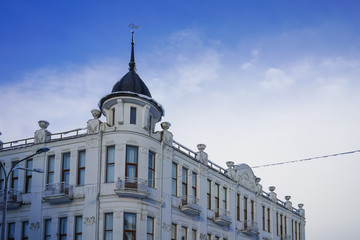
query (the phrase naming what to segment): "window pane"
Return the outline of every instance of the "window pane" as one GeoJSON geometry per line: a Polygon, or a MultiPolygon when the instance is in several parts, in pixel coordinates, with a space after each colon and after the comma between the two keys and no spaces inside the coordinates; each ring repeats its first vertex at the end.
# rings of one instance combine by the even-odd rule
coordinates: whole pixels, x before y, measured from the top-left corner
{"type": "Polygon", "coordinates": [[[15,223],[9,223],[8,226],[8,239],[11,240],[9,239],[14,239],[15,237],[15,223]]]}
{"type": "Polygon", "coordinates": [[[105,215],[105,230],[112,230],[113,228],[113,215],[112,213],[108,213],[106,214],[105,215]]]}
{"type": "Polygon", "coordinates": [[[135,107],[131,107],[130,110],[130,124],[136,124],[136,109],[135,107]]]}
{"type": "Polygon", "coordinates": [[[124,229],[127,230],[136,230],[136,214],[129,213],[125,213],[124,220],[124,229]]]}
{"type": "Polygon", "coordinates": [[[115,149],[113,145],[112,147],[108,147],[107,150],[108,150],[107,153],[107,163],[114,163],[115,155],[115,149]]]}
{"type": "Polygon", "coordinates": [[[70,153],[65,153],[63,156],[63,169],[66,170],[70,169],[70,153]]]}
{"type": "Polygon", "coordinates": [[[23,222],[22,234],[22,238],[25,239],[29,238],[28,237],[29,226],[29,222],[27,221],[25,222],[23,222]]]}
{"type": "Polygon", "coordinates": [[[109,165],[107,171],[107,182],[114,182],[114,165],[109,165]]]}
{"type": "Polygon", "coordinates": [[[125,232],[125,240],[135,240],[135,233],[131,232],[125,232]]]}
{"type": "Polygon", "coordinates": [[[48,170],[50,171],[54,171],[54,164],[55,156],[49,156],[48,165],[48,170]]]}
{"type": "Polygon", "coordinates": [[[66,234],[67,232],[67,218],[61,218],[60,221],[60,233],[62,234],[66,234]]]}
{"type": "Polygon", "coordinates": [[[79,167],[85,167],[85,162],[86,152],[84,151],[80,151],[79,154],[79,167]]]}
{"type": "Polygon", "coordinates": [[[75,225],[76,223],[75,229],[76,227],[76,233],[81,233],[82,231],[82,216],[78,216],[76,217],[76,221],[75,225]]]}
{"type": "Polygon", "coordinates": [[[138,150],[137,147],[133,147],[127,146],[126,153],[126,159],[127,163],[132,163],[137,164],[137,154],[138,150]]]}

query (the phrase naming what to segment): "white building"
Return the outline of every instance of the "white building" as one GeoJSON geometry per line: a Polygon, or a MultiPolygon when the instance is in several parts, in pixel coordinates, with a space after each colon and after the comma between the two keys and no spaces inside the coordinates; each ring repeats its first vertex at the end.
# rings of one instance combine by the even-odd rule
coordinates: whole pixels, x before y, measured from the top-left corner
{"type": "MultiPolygon", "coordinates": [[[[18,169],[10,175],[9,182],[8,207],[5,228],[7,239],[31,239],[35,240],[76,239],[94,240],[147,239],[209,239],[213,240],[248,239],[280,239],[305,240],[305,215],[301,205],[295,210],[288,195],[285,202],[276,198],[275,187],[270,187],[270,193],[264,192],[259,180],[248,165],[228,162],[226,169],[208,160],[204,144],[198,144],[197,153],[173,140],[173,134],[169,131],[170,123],[161,122],[162,131],[155,131],[155,125],[159,124],[164,113],[162,106],[153,99],[147,87],[135,71],[134,46],[132,41],[131,60],[129,64],[129,72],[113,86],[112,92],[99,101],[99,110],[91,110],[93,118],[87,122],[87,128],[52,134],[47,129],[48,125],[47,121],[39,121],[40,130],[31,138],[0,144],[0,160],[5,166],[6,172],[10,171],[11,164],[34,153],[43,146],[49,147],[50,151],[37,155],[30,159],[19,163],[20,168],[44,168],[44,174],[18,169]],[[106,123],[99,120],[101,114],[105,115],[106,123]]],[[[0,185],[3,195],[5,172],[0,172],[0,185]]],[[[2,195],[0,200],[3,207],[2,195]]]]}

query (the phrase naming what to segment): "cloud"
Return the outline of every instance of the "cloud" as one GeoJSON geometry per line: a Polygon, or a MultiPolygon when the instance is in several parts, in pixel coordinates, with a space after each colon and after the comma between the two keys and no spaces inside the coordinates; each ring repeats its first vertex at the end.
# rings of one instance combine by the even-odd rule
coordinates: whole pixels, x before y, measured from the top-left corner
{"type": "Polygon", "coordinates": [[[266,89],[281,89],[291,85],[295,82],[294,81],[293,77],[286,73],[285,71],[278,68],[269,68],[265,73],[265,80],[259,82],[259,86],[266,89]]]}
{"type": "Polygon", "coordinates": [[[248,70],[253,69],[255,68],[255,64],[257,61],[259,56],[260,50],[261,49],[253,49],[251,52],[251,57],[252,57],[250,61],[248,62],[246,62],[241,65],[241,69],[244,70],[248,70]]]}

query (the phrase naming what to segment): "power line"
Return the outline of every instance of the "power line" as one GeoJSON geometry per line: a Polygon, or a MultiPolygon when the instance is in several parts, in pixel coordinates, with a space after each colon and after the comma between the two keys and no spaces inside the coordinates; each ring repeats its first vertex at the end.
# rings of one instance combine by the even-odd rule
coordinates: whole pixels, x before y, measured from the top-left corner
{"type": "Polygon", "coordinates": [[[274,163],[261,165],[250,167],[253,168],[257,168],[273,166],[286,164],[307,161],[319,159],[331,157],[334,157],[342,155],[346,155],[355,153],[360,152],[360,150],[356,150],[352,151],[333,154],[320,156],[316,157],[307,158],[303,159],[289,161],[274,163]]]}

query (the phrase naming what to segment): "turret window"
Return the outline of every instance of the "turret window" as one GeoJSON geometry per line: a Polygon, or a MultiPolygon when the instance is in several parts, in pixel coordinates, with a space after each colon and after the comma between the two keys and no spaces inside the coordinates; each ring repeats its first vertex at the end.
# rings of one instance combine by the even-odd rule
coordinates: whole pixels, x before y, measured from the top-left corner
{"type": "Polygon", "coordinates": [[[135,107],[131,107],[130,110],[130,124],[136,124],[136,109],[135,107]]]}

